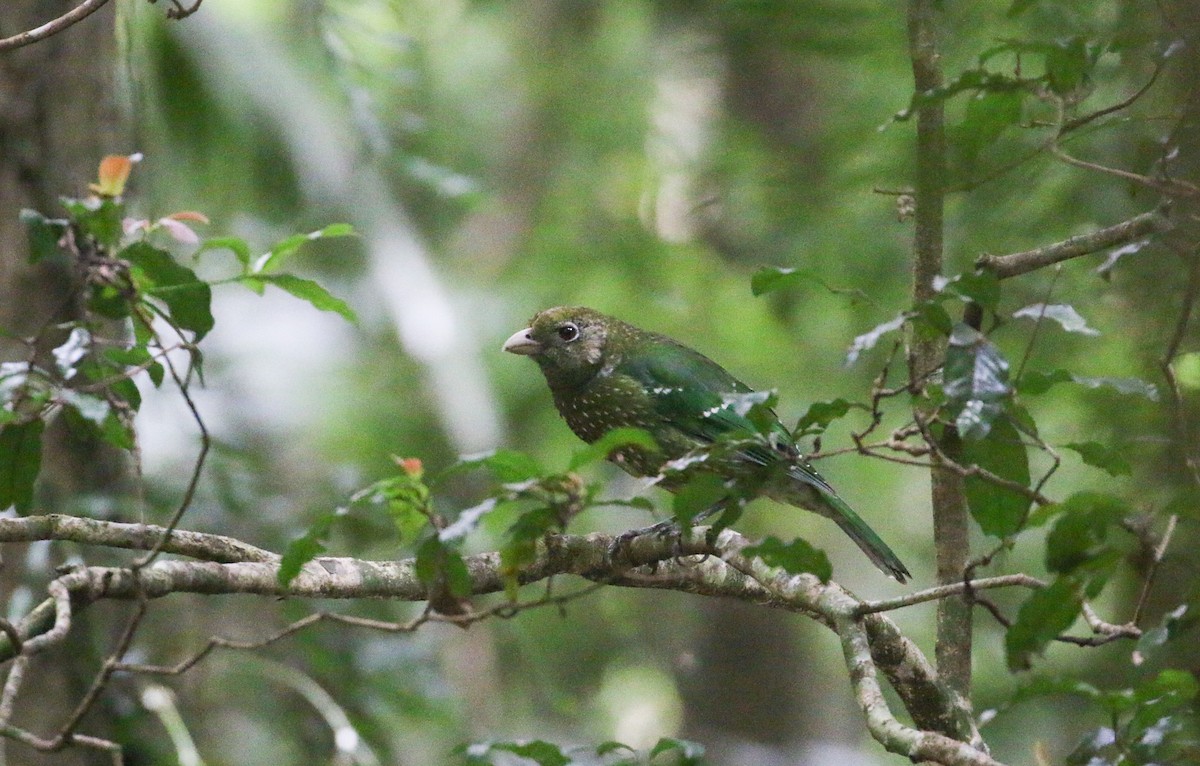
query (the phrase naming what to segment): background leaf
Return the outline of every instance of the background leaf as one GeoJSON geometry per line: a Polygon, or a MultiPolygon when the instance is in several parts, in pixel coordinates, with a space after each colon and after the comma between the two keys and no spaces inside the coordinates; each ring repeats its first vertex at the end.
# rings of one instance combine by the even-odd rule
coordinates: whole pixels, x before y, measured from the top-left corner
{"type": "Polygon", "coordinates": [[[211,311],[212,292],[209,285],[199,279],[192,270],[177,263],[170,254],[143,242],[135,242],[121,251],[120,256],[133,264],[135,281],[141,290],[165,303],[172,319],[182,328],[193,332],[198,342],[215,326],[211,311]]]}
{"type": "Polygon", "coordinates": [[[1033,592],[1020,607],[1016,620],[1006,634],[1005,645],[1009,670],[1024,670],[1030,667],[1033,656],[1043,652],[1047,644],[1070,627],[1080,614],[1082,603],[1079,583],[1071,576],[1061,576],[1048,586],[1033,592]]]}
{"type": "Polygon", "coordinates": [[[0,427],[0,510],[14,505],[18,513],[24,514],[32,510],[34,488],[41,466],[43,422],[39,419],[21,423],[7,423],[0,427]]]}
{"type": "Polygon", "coordinates": [[[1037,303],[1022,308],[1013,313],[1013,318],[1028,318],[1036,321],[1042,318],[1053,320],[1062,327],[1064,331],[1090,336],[1099,336],[1100,332],[1088,325],[1086,321],[1073,306],[1062,304],[1049,304],[1037,303]]]}
{"type": "Polygon", "coordinates": [[[1101,469],[1113,476],[1132,475],[1132,467],[1125,455],[1128,447],[1112,447],[1093,441],[1086,442],[1074,442],[1063,445],[1066,449],[1070,449],[1078,453],[1085,464],[1101,469]]]}
{"type": "MultiPolygon", "coordinates": [[[[1002,418],[993,423],[985,438],[963,442],[962,462],[966,465],[977,465],[1000,477],[1026,487],[1031,483],[1027,449],[1020,434],[1009,419],[1002,418]]],[[[1031,503],[1029,496],[977,476],[965,478],[965,487],[970,513],[986,534],[1001,538],[1013,535],[1022,528],[1031,503]]]]}
{"type": "Polygon", "coordinates": [[[956,426],[965,441],[980,440],[988,434],[994,421],[1003,410],[1003,402],[1013,391],[1008,383],[1008,363],[996,346],[978,331],[960,322],[954,328],[949,341],[944,369],[943,389],[950,414],[956,418],[956,426]]]}
{"type": "Polygon", "coordinates": [[[781,568],[791,574],[810,573],[816,576],[823,582],[828,582],[832,575],[832,567],[826,554],[803,539],[796,538],[786,544],[775,536],[768,536],[756,545],[749,546],[743,550],[744,555],[758,557],[769,566],[781,568]]]}
{"type": "Polygon", "coordinates": [[[240,277],[239,282],[261,293],[262,285],[269,284],[280,288],[320,310],[337,313],[349,322],[357,323],[357,317],[351,308],[345,303],[331,294],[323,287],[314,281],[297,277],[289,274],[251,274],[240,277]]]}

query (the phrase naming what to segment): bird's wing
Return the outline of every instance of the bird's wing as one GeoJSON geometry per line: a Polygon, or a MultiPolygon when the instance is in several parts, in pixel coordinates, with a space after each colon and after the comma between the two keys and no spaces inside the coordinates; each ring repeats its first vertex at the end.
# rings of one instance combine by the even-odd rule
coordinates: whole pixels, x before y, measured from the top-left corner
{"type": "MultiPolygon", "coordinates": [[[[753,393],[752,389],[702,354],[662,337],[657,343],[640,353],[627,356],[615,371],[633,378],[647,394],[655,412],[673,427],[698,444],[708,444],[726,436],[750,436],[756,433],[755,425],[737,410],[735,395],[753,393]]],[[[836,492],[820,474],[805,460],[790,433],[776,417],[770,435],[774,448],[765,444],[750,444],[740,452],[744,459],[761,466],[773,465],[784,459],[788,462],[788,474],[795,479],[836,497],[836,492]]]]}
{"type": "MultiPolygon", "coordinates": [[[[745,415],[739,413],[737,395],[754,393],[751,388],[734,377],[716,363],[693,350],[663,338],[651,346],[625,358],[614,372],[633,378],[648,396],[654,411],[672,427],[700,443],[711,443],[725,436],[750,436],[757,432],[754,425],[745,415]]],[[[762,466],[799,453],[791,436],[777,419],[772,427],[772,435],[779,447],[779,455],[768,447],[749,446],[744,457],[762,466]]]]}

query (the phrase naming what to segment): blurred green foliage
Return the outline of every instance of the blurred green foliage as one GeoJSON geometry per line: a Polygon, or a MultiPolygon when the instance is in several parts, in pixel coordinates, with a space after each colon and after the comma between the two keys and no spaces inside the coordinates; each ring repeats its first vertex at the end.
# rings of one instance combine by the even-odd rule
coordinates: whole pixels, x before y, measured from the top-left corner
{"type": "MultiPolygon", "coordinates": [[[[945,91],[912,95],[902,7],[877,0],[602,1],[598,2],[380,0],[260,3],[211,4],[182,24],[162,24],[142,8],[128,19],[143,163],[134,180],[138,206],[203,211],[214,223],[203,258],[181,265],[146,245],[125,252],[138,292],[203,345],[207,387],[197,404],[212,428],[215,447],[186,526],[220,531],[290,556],[285,577],[318,552],[373,557],[417,554],[427,581],[459,599],[462,552],[503,547],[515,572],[533,539],[569,519],[573,530],[622,531],[650,520],[642,500],[636,487],[580,447],[557,416],[534,368],[499,353],[500,342],[541,307],[584,303],[700,348],[757,389],[777,391],[783,420],[835,453],[872,423],[871,384],[892,358],[880,385],[903,386],[905,370],[892,345],[907,330],[948,335],[953,350],[937,390],[979,465],[1026,488],[1062,460],[1043,492],[1060,502],[1029,514],[1030,497],[975,480],[968,489],[980,552],[996,547],[995,571],[1026,571],[1053,581],[1047,590],[996,595],[1013,628],[978,619],[975,709],[999,711],[983,732],[1005,763],[1185,763],[1193,756],[1196,651],[1185,620],[1196,595],[1196,508],[1166,397],[1151,397],[1184,290],[1178,258],[1155,240],[1098,274],[1093,259],[997,284],[972,272],[976,256],[1025,250],[1132,217],[1158,202],[1145,187],[1063,164],[1044,149],[1054,125],[1122,101],[1158,79],[1131,107],[1080,125],[1062,144],[1075,157],[1152,174],[1191,83],[1174,65],[1176,30],[1153,2],[1060,0],[943,4],[945,91]],[[905,197],[913,165],[911,107],[944,98],[950,124],[947,277],[932,305],[911,306],[905,197]],[[1084,594],[1115,621],[1128,619],[1146,571],[1142,542],[1170,511],[1180,524],[1143,614],[1147,646],[1064,647],[1051,639],[1079,618],[1084,594]],[[470,537],[421,529],[421,520],[478,507],[494,483],[528,483],[470,519],[470,537]],[[359,325],[300,306],[240,302],[207,282],[278,287],[359,325]],[[607,487],[578,508],[565,474],[543,467],[567,465],[607,487]],[[957,322],[966,300],[984,307],[986,336],[957,322]],[[435,481],[396,468],[390,455],[418,456],[435,481]],[[338,513],[364,485],[372,501],[338,513]]],[[[752,631],[717,608],[676,594],[604,591],[580,602],[458,629],[432,625],[409,636],[319,626],[262,651],[322,687],[363,738],[349,763],[560,762],[698,763],[703,742],[713,762],[746,762],[750,747],[773,747],[780,761],[818,743],[874,753],[849,696],[838,649],[790,615],[769,615],[752,631]],[[774,685],[739,690],[712,683],[731,668],[774,685]],[[781,659],[769,640],[800,646],[781,659]],[[631,674],[654,683],[619,686],[631,674]],[[795,711],[780,723],[767,709],[795,711]]],[[[219,652],[175,683],[181,713],[207,763],[300,763],[339,745],[298,682],[219,652]]],[[[926,471],[856,456],[818,466],[910,564],[919,587],[933,583],[926,471]]],[[[760,501],[737,524],[767,541],[762,552],[869,592],[894,593],[829,526],[760,501]]],[[[167,636],[138,650],[165,663],[216,631],[259,637],[306,613],[308,605],[194,599],[156,606],[167,636]]],[[[150,503],[164,520],[183,489],[196,446],[188,422],[143,384],[124,391],[141,402],[150,503]]],[[[31,508],[40,419],[0,418],[0,449],[26,459],[0,463],[0,504],[31,508]]],[[[149,761],[169,761],[173,747],[132,696],[122,714],[149,761]]],[[[66,206],[80,227],[114,247],[121,233],[110,199],[95,210],[66,206]]],[[[129,426],[84,399],[64,403],[111,441],[127,446],[129,426]]],[[[26,218],[35,252],[50,257],[65,224],[48,210],[26,218]]],[[[410,605],[355,602],[338,610],[392,621],[416,616],[410,605]]],[[[932,644],[931,610],[919,606],[896,617],[921,646],[932,644]]],[[[881,435],[906,424],[906,398],[882,411],[881,435]]],[[[121,284],[95,294],[93,309],[121,313],[121,284]]],[[[58,405],[52,373],[27,407],[58,405]]],[[[94,375],[158,362],[122,355],[94,375]]],[[[1196,405],[1195,377],[1182,377],[1187,403],[1196,405]]]]}

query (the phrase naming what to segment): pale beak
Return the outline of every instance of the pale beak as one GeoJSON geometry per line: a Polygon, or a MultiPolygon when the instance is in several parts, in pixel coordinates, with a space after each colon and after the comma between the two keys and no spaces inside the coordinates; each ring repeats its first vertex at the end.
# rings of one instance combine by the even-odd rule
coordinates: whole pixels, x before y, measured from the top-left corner
{"type": "Polygon", "coordinates": [[[502,346],[502,350],[508,352],[520,355],[526,355],[530,356],[538,354],[542,351],[542,344],[538,342],[531,337],[532,328],[525,328],[518,331],[508,338],[502,346]]]}

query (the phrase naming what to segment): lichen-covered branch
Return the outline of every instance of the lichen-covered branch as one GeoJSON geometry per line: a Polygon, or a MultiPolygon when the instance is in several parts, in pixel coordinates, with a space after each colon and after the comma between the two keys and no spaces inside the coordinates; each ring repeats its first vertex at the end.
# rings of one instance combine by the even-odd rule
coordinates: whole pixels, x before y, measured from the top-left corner
{"type": "MultiPolygon", "coordinates": [[[[807,574],[789,575],[741,552],[750,542],[729,529],[710,542],[699,528],[677,540],[651,534],[639,536],[614,550],[612,536],[548,535],[518,579],[525,585],[566,573],[606,585],[673,590],[744,600],[805,614],[840,634],[854,688],[873,736],[893,752],[946,764],[996,765],[987,754],[965,703],[943,683],[920,651],[884,614],[864,612],[864,602],[838,585],[807,574]],[[916,727],[901,723],[890,709],[879,685],[882,676],[896,689],[916,727]]],[[[163,551],[191,556],[193,560],[159,560],[140,568],[81,566],[58,577],[47,586],[51,598],[13,626],[21,639],[20,658],[28,657],[63,639],[70,630],[74,614],[94,602],[108,599],[136,601],[142,608],[151,601],[177,593],[254,594],[269,597],[337,599],[385,598],[418,602],[428,599],[429,588],[418,576],[414,560],[376,561],[334,557],[311,560],[287,587],[278,582],[278,556],[219,536],[175,531],[163,551]],[[241,555],[250,560],[216,561],[241,555]]],[[[136,525],[61,518],[45,521],[19,519],[0,522],[0,540],[62,539],[141,550],[161,539],[161,529],[135,530],[136,525]]],[[[464,558],[474,594],[503,592],[505,584],[499,553],[483,553],[464,558]]],[[[18,730],[2,720],[0,733],[36,745],[55,745],[58,740],[18,730]]],[[[438,615],[437,620],[468,623],[499,613],[496,608],[459,615],[438,615]]],[[[113,654],[112,667],[133,672],[165,672],[124,663],[121,650],[113,654]]],[[[217,639],[181,665],[184,670],[218,646],[235,646],[217,639]]],[[[7,659],[18,654],[8,637],[0,635],[0,655],[7,659]]],[[[511,612],[547,603],[543,599],[504,605],[511,612]]],[[[373,622],[365,627],[413,629],[420,624],[394,626],[373,622]]],[[[315,616],[289,629],[285,636],[319,620],[315,616]]]]}
{"type": "Polygon", "coordinates": [[[1063,261],[1131,243],[1155,233],[1166,231],[1171,224],[1161,210],[1153,210],[1138,215],[1126,221],[1086,234],[1076,236],[1031,250],[1004,255],[982,255],[975,262],[976,268],[983,269],[991,272],[1001,279],[1022,275],[1063,261]]]}
{"type": "MultiPolygon", "coordinates": [[[[70,541],[92,545],[134,550],[151,550],[162,541],[167,531],[164,527],[146,524],[112,522],[60,514],[48,514],[24,517],[0,519],[0,542],[30,542],[38,540],[70,541]]],[[[222,563],[243,562],[278,562],[279,555],[256,547],[230,537],[174,529],[162,548],[162,552],[222,563]]]]}

